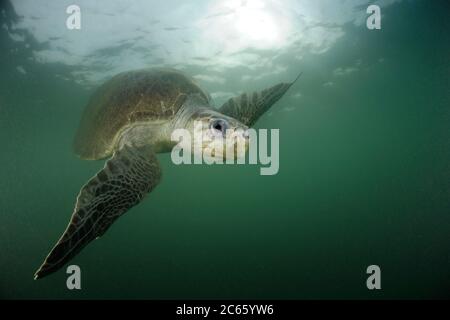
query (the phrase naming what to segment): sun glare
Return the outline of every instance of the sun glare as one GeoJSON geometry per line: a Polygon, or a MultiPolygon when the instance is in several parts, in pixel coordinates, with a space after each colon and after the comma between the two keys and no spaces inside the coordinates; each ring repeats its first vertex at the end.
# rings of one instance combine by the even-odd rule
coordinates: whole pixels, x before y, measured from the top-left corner
{"type": "Polygon", "coordinates": [[[234,11],[233,17],[238,37],[244,38],[249,41],[264,41],[259,45],[268,46],[275,45],[280,39],[280,33],[275,22],[275,18],[270,14],[270,10],[267,9],[264,1],[260,0],[234,0],[225,2],[225,6],[234,11]]]}

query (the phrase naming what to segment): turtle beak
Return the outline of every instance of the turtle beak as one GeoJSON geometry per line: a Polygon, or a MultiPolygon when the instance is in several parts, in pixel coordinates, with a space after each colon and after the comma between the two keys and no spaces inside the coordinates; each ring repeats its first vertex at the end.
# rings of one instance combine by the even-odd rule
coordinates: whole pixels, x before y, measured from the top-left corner
{"type": "Polygon", "coordinates": [[[248,141],[250,137],[250,135],[249,131],[247,128],[245,131],[244,129],[243,136],[246,141],[248,141]]]}
{"type": "Polygon", "coordinates": [[[228,131],[228,134],[226,139],[231,142],[232,141],[233,146],[231,150],[229,151],[234,152],[234,159],[245,157],[245,154],[248,152],[249,146],[250,135],[246,126],[240,126],[238,127],[234,127],[232,130],[228,131]]]}
{"type": "Polygon", "coordinates": [[[245,129],[242,133],[242,137],[244,141],[245,145],[245,152],[247,153],[249,148],[250,140],[250,133],[248,129],[245,129]]]}
{"type": "Polygon", "coordinates": [[[250,133],[248,129],[244,131],[244,136],[246,147],[246,152],[248,152],[250,143],[250,133]]]}
{"type": "Polygon", "coordinates": [[[248,127],[245,127],[241,134],[241,138],[243,141],[245,145],[245,153],[247,153],[249,148],[250,140],[250,133],[248,127]]]}

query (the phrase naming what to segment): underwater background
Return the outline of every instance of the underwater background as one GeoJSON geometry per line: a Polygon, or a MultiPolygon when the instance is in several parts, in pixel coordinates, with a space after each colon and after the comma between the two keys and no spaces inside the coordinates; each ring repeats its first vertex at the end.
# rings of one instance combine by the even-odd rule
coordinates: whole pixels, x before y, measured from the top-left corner
{"type": "Polygon", "coordinates": [[[31,1],[1,1],[0,16],[0,298],[7,299],[188,299],[311,299],[450,298],[450,26],[448,1],[305,1],[225,1],[31,1]],[[261,176],[257,165],[174,166],[168,154],[159,155],[163,171],[163,181],[144,201],[123,215],[99,241],[94,241],[69,263],[79,265],[82,271],[82,290],[67,290],[65,268],[41,280],[33,281],[33,274],[68,224],[79,189],[102,167],[105,161],[82,161],[72,153],[72,141],[84,107],[97,86],[118,72],[154,66],[171,66],[187,73],[212,95],[216,107],[240,92],[257,90],[294,79],[301,70],[303,75],[272,109],[261,117],[254,128],[280,128],[280,170],[276,176],[261,176]],[[367,6],[374,3],[381,7],[382,30],[369,30],[366,26],[367,6]],[[67,7],[73,3],[81,7],[81,30],[66,29],[67,7]],[[382,290],[366,289],[366,267],[380,265],[382,290]]]}

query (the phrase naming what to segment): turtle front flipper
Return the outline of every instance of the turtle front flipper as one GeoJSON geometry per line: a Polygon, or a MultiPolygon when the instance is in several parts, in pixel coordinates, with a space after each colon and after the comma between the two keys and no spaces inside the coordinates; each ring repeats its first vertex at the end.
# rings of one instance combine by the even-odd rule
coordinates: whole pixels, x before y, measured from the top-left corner
{"type": "Polygon", "coordinates": [[[149,146],[137,147],[125,145],[115,153],[106,163],[105,167],[82,188],[78,196],[74,211],[69,224],[62,236],[47,257],[35,275],[36,280],[56,271],[64,265],[83,249],[88,243],[104,234],[114,221],[132,207],[140,202],[159,182],[161,175],[160,167],[155,154],[149,146]]]}
{"type": "Polygon", "coordinates": [[[248,93],[244,93],[239,96],[230,98],[228,101],[223,104],[219,110],[221,113],[236,119],[248,126],[252,126],[258,119],[264,113],[284,95],[287,91],[297,80],[301,76],[301,72],[294,81],[289,83],[280,83],[274,86],[259,92],[248,93]]]}

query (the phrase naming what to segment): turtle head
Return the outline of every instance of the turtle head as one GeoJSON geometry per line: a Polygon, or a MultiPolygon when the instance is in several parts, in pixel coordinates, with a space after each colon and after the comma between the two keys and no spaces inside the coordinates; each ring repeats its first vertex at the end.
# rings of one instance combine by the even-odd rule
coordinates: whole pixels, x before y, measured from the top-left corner
{"type": "Polygon", "coordinates": [[[193,149],[194,153],[202,152],[203,156],[207,157],[227,159],[235,159],[244,157],[249,147],[249,136],[248,127],[235,119],[210,109],[204,109],[192,116],[188,128],[194,138],[194,144],[198,145],[193,149]]]}

